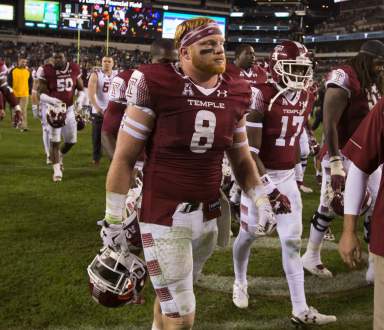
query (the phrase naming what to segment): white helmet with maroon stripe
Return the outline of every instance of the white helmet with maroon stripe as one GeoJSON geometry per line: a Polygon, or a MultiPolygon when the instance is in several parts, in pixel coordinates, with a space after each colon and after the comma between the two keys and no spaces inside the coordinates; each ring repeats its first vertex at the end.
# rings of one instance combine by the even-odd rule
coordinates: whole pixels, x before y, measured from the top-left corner
{"type": "Polygon", "coordinates": [[[107,307],[118,307],[127,304],[136,303],[140,303],[140,293],[144,286],[148,274],[145,262],[129,251],[116,251],[108,247],[103,247],[88,267],[87,270],[89,277],[89,286],[92,297],[97,303],[107,307]]]}
{"type": "Polygon", "coordinates": [[[293,89],[297,90],[306,89],[313,76],[313,63],[311,58],[311,54],[304,45],[298,42],[287,40],[276,46],[272,52],[270,58],[269,69],[273,80],[277,83],[282,83],[289,89],[293,89]]]}

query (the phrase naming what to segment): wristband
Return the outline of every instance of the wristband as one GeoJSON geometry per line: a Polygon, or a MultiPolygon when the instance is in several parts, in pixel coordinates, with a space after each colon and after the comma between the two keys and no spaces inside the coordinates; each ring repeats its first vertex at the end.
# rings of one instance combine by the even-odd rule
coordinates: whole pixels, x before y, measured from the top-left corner
{"type": "Polygon", "coordinates": [[[329,162],[331,173],[331,175],[336,175],[345,176],[345,172],[343,167],[342,158],[339,156],[332,156],[331,158],[330,156],[329,162]]]}
{"type": "Polygon", "coordinates": [[[274,184],[268,174],[264,174],[261,178],[261,180],[263,184],[265,191],[266,194],[268,195],[272,193],[275,189],[277,189],[276,185],[274,184]]]}
{"type": "Polygon", "coordinates": [[[119,224],[121,223],[123,219],[123,215],[125,211],[125,204],[126,196],[125,194],[121,194],[110,192],[107,191],[106,196],[106,203],[105,220],[110,224],[119,224]]]}

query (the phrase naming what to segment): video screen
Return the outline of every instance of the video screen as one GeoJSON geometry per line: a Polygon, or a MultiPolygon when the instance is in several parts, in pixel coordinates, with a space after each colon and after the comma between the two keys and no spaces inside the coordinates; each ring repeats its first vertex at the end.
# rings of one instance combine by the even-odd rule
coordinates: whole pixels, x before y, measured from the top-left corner
{"type": "Polygon", "coordinates": [[[27,0],[25,0],[25,26],[35,28],[56,28],[58,27],[60,8],[59,2],[53,1],[27,0]]]}
{"type": "Polygon", "coordinates": [[[73,1],[63,1],[61,4],[61,13],[60,28],[68,30],[76,30],[78,29],[86,31],[92,31],[92,5],[76,3],[73,1]]]}
{"type": "Polygon", "coordinates": [[[103,5],[94,4],[92,11],[92,28],[95,33],[106,33],[107,29],[114,35],[148,38],[155,38],[161,36],[162,28],[162,12],[158,10],[150,8],[134,8],[121,6],[103,5]]]}
{"type": "Polygon", "coordinates": [[[165,11],[163,15],[163,27],[162,38],[173,39],[176,29],[177,25],[181,23],[186,20],[197,17],[208,17],[216,21],[222,32],[225,36],[226,28],[226,18],[218,16],[212,16],[197,14],[191,14],[172,12],[165,11]]]}
{"type": "Polygon", "coordinates": [[[12,5],[0,4],[0,20],[6,21],[10,21],[14,20],[14,6],[12,5]]]}

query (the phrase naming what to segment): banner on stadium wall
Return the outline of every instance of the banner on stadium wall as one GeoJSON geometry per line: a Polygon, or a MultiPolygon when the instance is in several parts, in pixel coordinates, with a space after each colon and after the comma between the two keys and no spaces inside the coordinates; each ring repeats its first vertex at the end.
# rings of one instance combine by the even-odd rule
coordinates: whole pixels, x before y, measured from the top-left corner
{"type": "Polygon", "coordinates": [[[131,8],[142,8],[142,4],[141,2],[123,1],[103,0],[78,0],[79,2],[80,3],[89,4],[108,5],[113,6],[117,6],[131,8]]]}

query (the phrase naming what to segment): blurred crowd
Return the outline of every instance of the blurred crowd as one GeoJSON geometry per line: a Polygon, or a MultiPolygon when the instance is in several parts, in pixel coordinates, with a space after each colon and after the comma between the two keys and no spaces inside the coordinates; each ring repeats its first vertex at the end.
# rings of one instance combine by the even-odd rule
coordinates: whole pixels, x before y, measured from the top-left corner
{"type": "Polygon", "coordinates": [[[374,0],[370,1],[353,1],[354,6],[351,8],[347,1],[346,5],[342,4],[340,14],[336,17],[331,17],[318,26],[315,30],[315,34],[337,34],[361,32],[366,32],[379,31],[384,29],[383,16],[384,18],[384,10],[383,1],[374,0]]]}
{"type": "MultiPolygon", "coordinates": [[[[12,67],[16,64],[19,57],[24,55],[28,60],[28,64],[30,68],[38,68],[48,58],[55,52],[64,52],[69,60],[76,60],[77,56],[77,47],[75,44],[67,45],[63,45],[56,43],[28,43],[6,42],[2,42],[2,46],[0,50],[0,58],[3,58],[8,67],[12,67]]],[[[109,49],[109,55],[114,57],[117,65],[117,67],[126,67],[133,68],[143,63],[149,63],[150,58],[148,52],[142,52],[137,49],[133,51],[122,50],[111,47],[109,49]]],[[[95,46],[91,47],[80,47],[80,61],[83,67],[90,67],[99,66],[104,53],[104,48],[100,46],[95,46]]]]}

